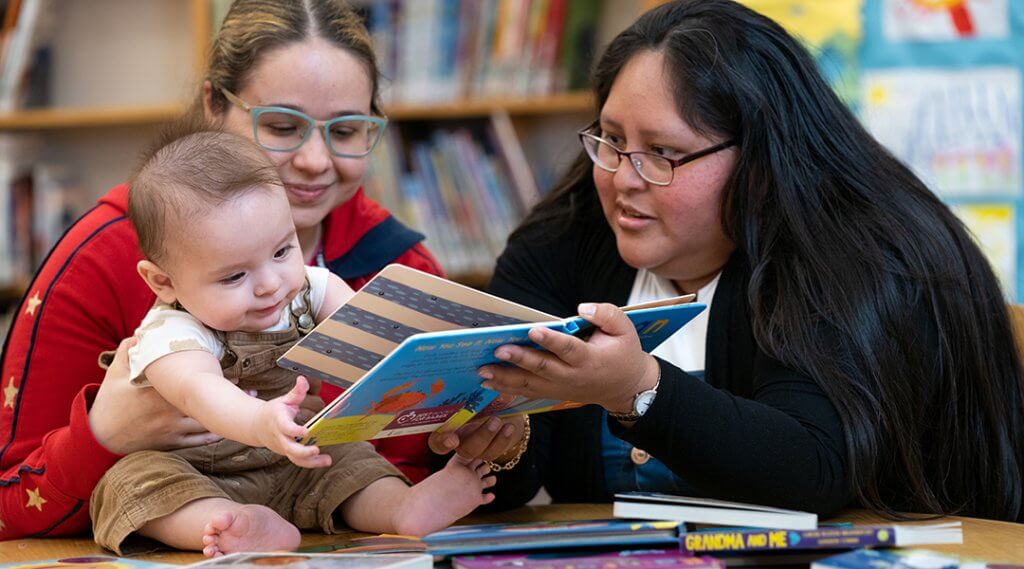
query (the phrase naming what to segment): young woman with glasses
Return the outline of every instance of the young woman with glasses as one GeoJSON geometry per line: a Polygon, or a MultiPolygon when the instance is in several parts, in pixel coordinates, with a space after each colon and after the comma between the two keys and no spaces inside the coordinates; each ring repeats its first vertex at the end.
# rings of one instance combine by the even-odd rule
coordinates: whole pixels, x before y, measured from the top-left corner
{"type": "MultiPolygon", "coordinates": [[[[136,389],[128,384],[123,343],[114,366],[103,376],[96,358],[133,333],[155,298],[135,270],[141,255],[134,230],[124,216],[129,188],[119,185],[70,229],[35,276],[5,343],[1,364],[3,399],[0,416],[0,539],[75,533],[88,528],[90,494],[105,471],[124,454],[144,449],[165,450],[206,444],[216,439],[149,389],[136,389]]],[[[363,195],[360,185],[367,159],[387,124],[378,102],[379,75],[368,34],[359,19],[341,0],[235,0],[213,43],[210,64],[194,107],[212,126],[255,139],[274,163],[285,185],[305,261],[326,267],[357,289],[388,263],[401,263],[435,274],[443,273],[417,233],[401,225],[384,209],[363,195]]],[[[514,456],[524,432],[523,420],[475,429],[459,443],[460,454],[502,462],[509,448],[514,456]]],[[[428,473],[426,436],[383,439],[377,449],[416,482],[428,473]]],[[[309,419],[324,403],[314,390],[297,419],[309,419]]],[[[332,400],[340,391],[323,385],[323,399],[332,400]]],[[[434,440],[438,450],[455,448],[434,440]]]]}
{"type": "Polygon", "coordinates": [[[598,121],[579,133],[584,150],[568,177],[517,229],[497,265],[491,292],[554,314],[581,314],[601,329],[585,341],[543,329],[530,334],[548,353],[504,345],[495,353],[515,366],[480,368],[486,385],[508,394],[571,400],[593,405],[533,417],[533,435],[520,467],[498,480],[496,500],[507,507],[524,502],[543,484],[555,501],[608,501],[619,491],[646,490],[737,500],[830,513],[854,503],[881,512],[955,513],[1008,520],[1023,520],[1024,406],[1021,367],[1003,294],[988,263],[964,227],[925,185],[869,135],[824,82],[807,52],[777,24],[730,0],[676,0],[647,13],[612,42],[594,70],[598,121]],[[617,306],[680,294],[695,293],[710,309],[652,355],[642,353],[634,330],[617,306]]]}

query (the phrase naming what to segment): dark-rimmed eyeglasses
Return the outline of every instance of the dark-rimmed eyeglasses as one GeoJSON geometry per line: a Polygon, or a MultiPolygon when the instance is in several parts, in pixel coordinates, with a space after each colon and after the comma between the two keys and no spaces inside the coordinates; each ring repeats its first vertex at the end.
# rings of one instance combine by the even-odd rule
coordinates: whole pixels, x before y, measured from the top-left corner
{"type": "Polygon", "coordinates": [[[667,186],[673,182],[675,169],[683,165],[735,145],[735,140],[728,140],[675,159],[644,151],[623,151],[593,132],[598,128],[598,123],[593,123],[577,132],[587,154],[596,165],[607,172],[615,173],[620,169],[622,157],[626,157],[642,179],[654,185],[667,186]]]}
{"type": "Polygon", "coordinates": [[[250,105],[226,89],[219,88],[228,101],[251,114],[255,142],[266,150],[278,152],[289,152],[297,150],[309,139],[312,132],[319,126],[329,152],[337,157],[358,158],[367,156],[381,140],[388,119],[363,115],[344,115],[325,121],[319,121],[299,111],[283,107],[250,105]]]}

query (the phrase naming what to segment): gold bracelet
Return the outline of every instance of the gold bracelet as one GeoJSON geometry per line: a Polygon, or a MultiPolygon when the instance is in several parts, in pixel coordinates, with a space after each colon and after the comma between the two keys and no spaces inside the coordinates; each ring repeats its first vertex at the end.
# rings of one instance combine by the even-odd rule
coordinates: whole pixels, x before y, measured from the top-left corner
{"type": "Polygon", "coordinates": [[[528,415],[524,416],[525,421],[523,434],[518,446],[515,456],[501,465],[493,461],[484,460],[484,463],[489,467],[492,472],[498,472],[512,469],[517,465],[528,447],[531,433],[530,420],[528,415]]]}

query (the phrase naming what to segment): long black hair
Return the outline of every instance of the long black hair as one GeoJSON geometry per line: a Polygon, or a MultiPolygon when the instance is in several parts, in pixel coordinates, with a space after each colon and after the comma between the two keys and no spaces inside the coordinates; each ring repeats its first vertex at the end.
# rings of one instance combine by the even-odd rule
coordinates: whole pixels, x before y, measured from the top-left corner
{"type": "MultiPolygon", "coordinates": [[[[598,110],[604,105],[617,74],[634,55],[647,51],[661,51],[680,116],[700,133],[739,140],[735,168],[722,194],[721,217],[724,230],[752,270],[747,294],[756,341],[767,354],[816,380],[835,406],[845,429],[847,477],[861,504],[894,517],[899,510],[939,514],[956,513],[1011,520],[1022,519],[1024,385],[1005,300],[992,269],[962,224],[918,178],[871,137],[821,77],[809,53],[776,23],[730,0],[679,0],[649,11],[613,40],[594,68],[593,82],[598,110]]],[[[564,181],[531,213],[519,230],[539,225],[565,229],[573,218],[601,219],[589,161],[582,153],[564,181]]]]}

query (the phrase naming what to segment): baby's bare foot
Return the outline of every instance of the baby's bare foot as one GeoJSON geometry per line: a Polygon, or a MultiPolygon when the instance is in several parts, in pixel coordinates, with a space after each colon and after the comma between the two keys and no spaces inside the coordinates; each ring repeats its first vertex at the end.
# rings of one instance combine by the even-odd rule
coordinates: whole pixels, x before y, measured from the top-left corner
{"type": "Polygon", "coordinates": [[[291,550],[299,546],[300,536],[298,529],[269,508],[261,505],[240,505],[234,509],[214,513],[204,528],[203,542],[204,546],[203,553],[209,557],[215,557],[235,552],[246,551],[262,551],[291,550]]]}
{"type": "Polygon", "coordinates": [[[396,532],[403,535],[422,536],[445,528],[483,504],[490,503],[494,498],[493,494],[483,493],[485,489],[492,487],[496,481],[489,468],[480,460],[467,461],[455,454],[445,467],[411,488],[392,516],[393,526],[396,532]]]}

